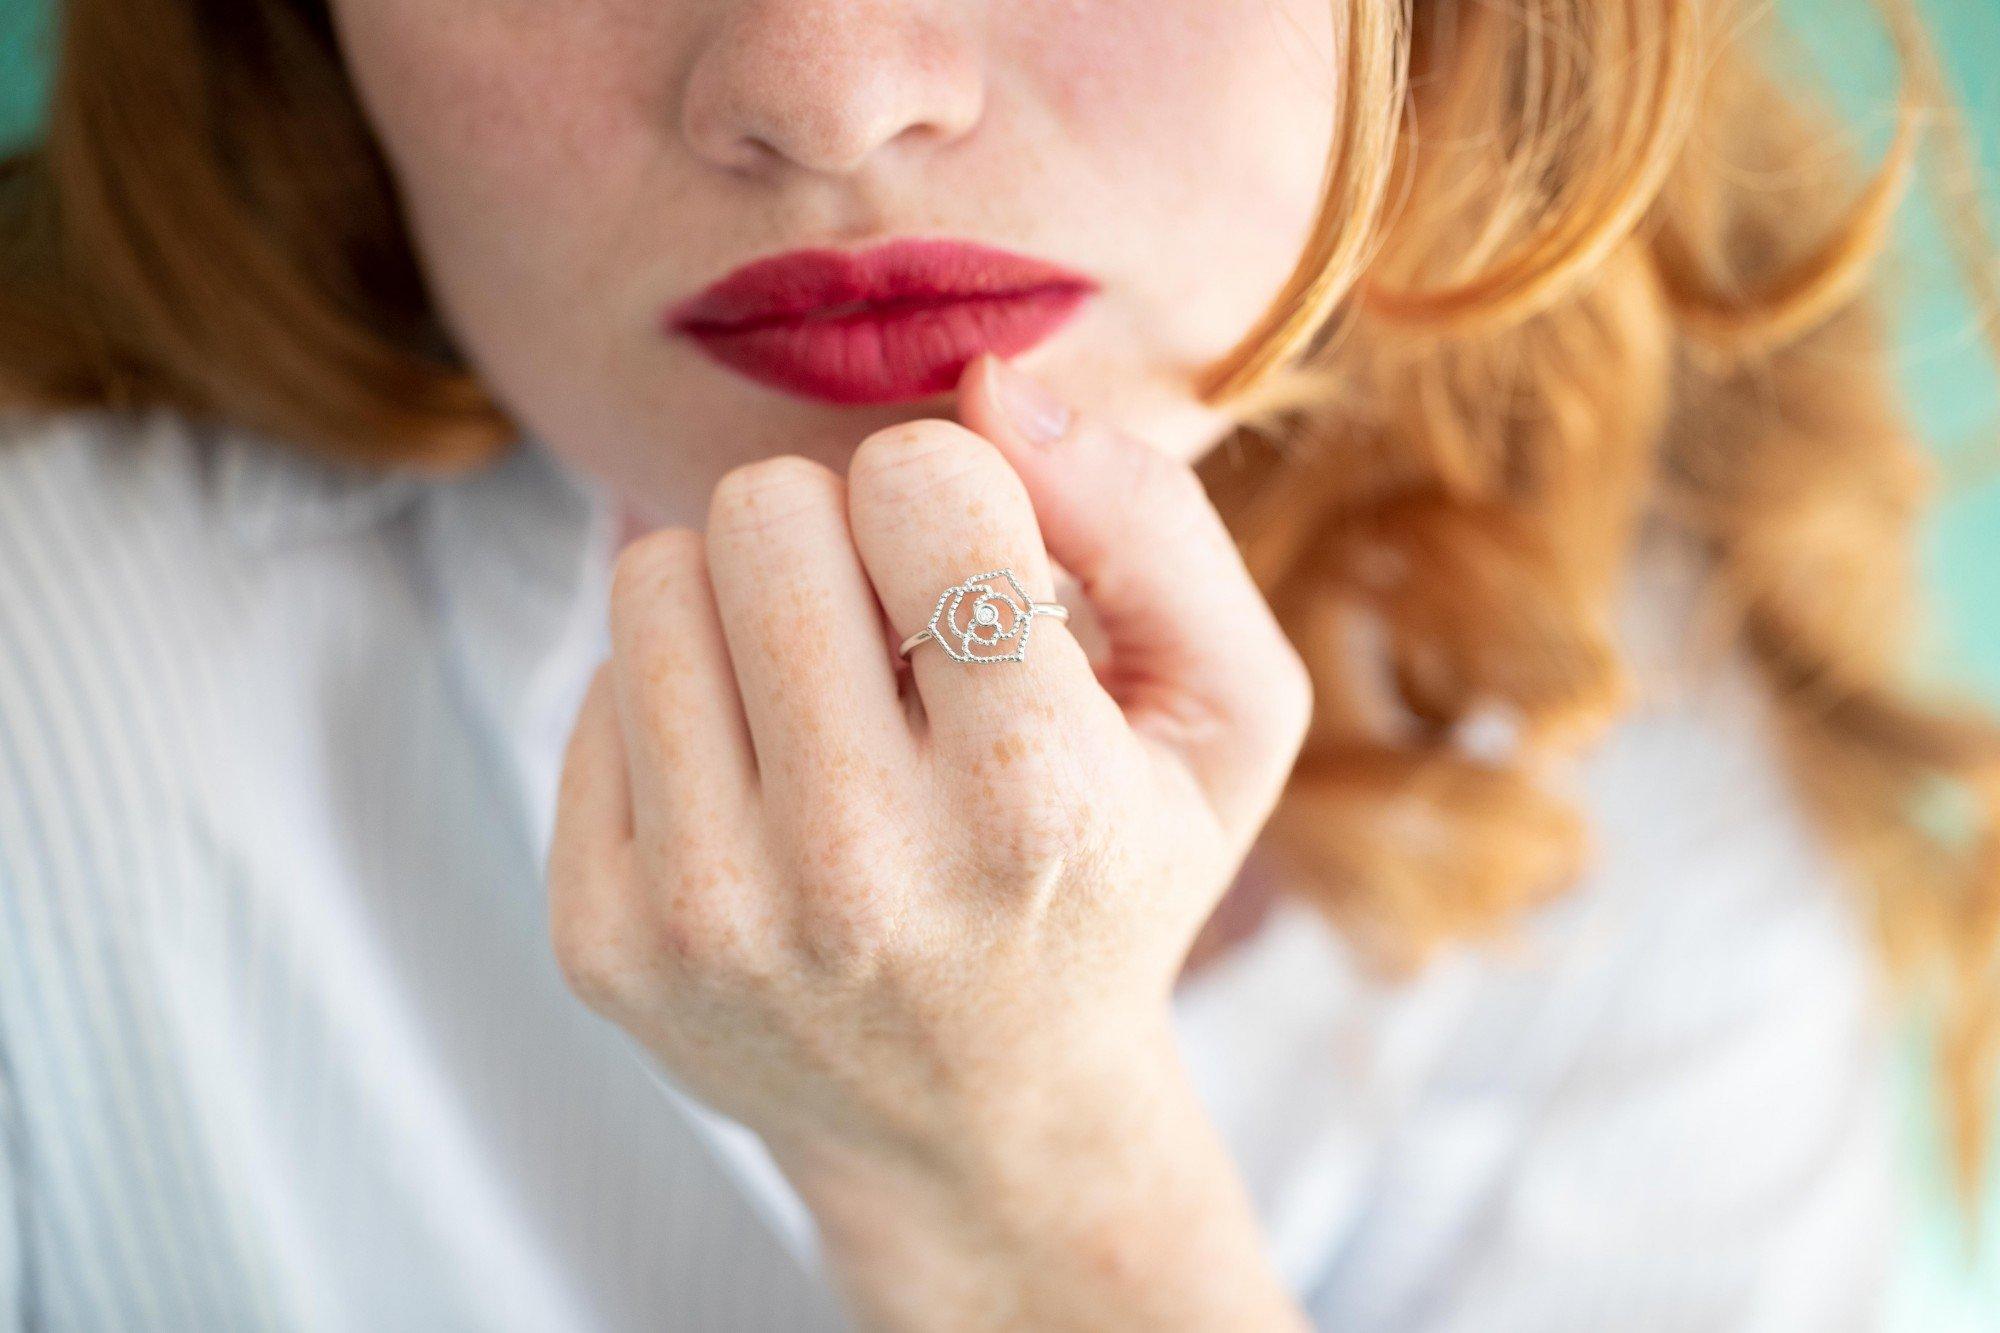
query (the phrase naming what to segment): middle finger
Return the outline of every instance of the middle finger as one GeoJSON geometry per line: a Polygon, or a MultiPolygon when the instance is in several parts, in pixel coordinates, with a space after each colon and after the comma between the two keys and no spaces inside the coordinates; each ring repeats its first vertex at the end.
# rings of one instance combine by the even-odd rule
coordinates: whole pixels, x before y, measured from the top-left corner
{"type": "Polygon", "coordinates": [[[829,468],[801,456],[783,455],[736,467],[718,481],[711,498],[707,530],[710,573],[767,798],[791,802],[850,791],[883,791],[915,754],[915,743],[871,586],[855,551],[848,526],[844,480],[829,468]]]}

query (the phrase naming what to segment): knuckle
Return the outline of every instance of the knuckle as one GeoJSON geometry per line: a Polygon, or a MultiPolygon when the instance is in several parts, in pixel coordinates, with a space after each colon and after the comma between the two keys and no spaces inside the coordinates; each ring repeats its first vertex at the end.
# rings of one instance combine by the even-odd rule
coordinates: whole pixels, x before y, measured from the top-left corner
{"type": "Polygon", "coordinates": [[[655,606],[665,591],[692,579],[706,579],[703,535],[691,529],[672,527],[654,530],[631,541],[618,554],[613,564],[609,592],[609,604],[614,626],[637,624],[649,609],[655,606]]]}
{"type": "Polygon", "coordinates": [[[669,957],[686,961],[725,957],[732,948],[747,941],[746,920],[738,915],[755,895],[757,879],[727,840],[715,836],[716,822],[695,815],[670,834],[664,832],[647,852],[648,880],[657,886],[654,901],[658,904],[655,940],[669,957]]]}
{"type": "Polygon", "coordinates": [[[1234,540],[1216,511],[1205,483],[1193,466],[1145,442],[1121,436],[1122,443],[1113,452],[1111,493],[1135,498],[1130,512],[1144,511],[1158,527],[1155,539],[1179,542],[1189,540],[1205,543],[1218,554],[1234,540]]]}
{"type": "Polygon", "coordinates": [[[982,817],[969,826],[966,854],[986,875],[1012,882],[1037,880],[1082,856],[1099,836],[1103,826],[1096,799],[1070,786],[1018,796],[1010,802],[988,804],[982,817]]]}
{"type": "Polygon", "coordinates": [[[1198,511],[1207,507],[1210,502],[1206,486],[1192,466],[1146,444],[1136,444],[1128,451],[1134,458],[1135,482],[1179,507],[1198,511]]]}
{"type": "Polygon", "coordinates": [[[823,903],[800,914],[798,938],[799,951],[819,975],[852,982],[869,979],[881,973],[895,957],[897,934],[894,921],[875,907],[850,904],[834,910],[823,903]]]}
{"type": "Polygon", "coordinates": [[[1280,650],[1269,695],[1270,705],[1281,735],[1296,746],[1310,728],[1316,707],[1316,685],[1309,665],[1289,639],[1280,634],[1280,650]]]}
{"type": "Polygon", "coordinates": [[[709,534],[757,534],[780,528],[805,513],[841,505],[842,478],[824,464],[797,454],[781,454],[737,465],[722,475],[711,492],[708,520],[709,534]]]}
{"type": "Polygon", "coordinates": [[[703,886],[720,882],[713,874],[686,887],[660,909],[650,931],[649,948],[665,974],[696,985],[750,990],[776,973],[776,961],[769,946],[768,931],[759,911],[745,901],[748,895],[705,891],[703,886]]]}
{"type": "Polygon", "coordinates": [[[684,900],[659,914],[651,934],[651,943],[661,960],[678,972],[700,974],[720,970],[741,948],[740,931],[719,912],[695,902],[684,900]]]}
{"type": "Polygon", "coordinates": [[[601,1012],[617,1007],[627,990],[636,965],[630,941],[597,921],[575,913],[565,913],[555,918],[551,928],[552,950],[565,986],[589,1008],[601,1012]]]}
{"type": "Polygon", "coordinates": [[[850,977],[871,975],[894,955],[908,901],[896,887],[902,878],[888,867],[912,863],[901,840],[888,833],[879,820],[845,816],[821,816],[803,831],[795,888],[798,911],[799,944],[803,953],[825,974],[850,977]]]}
{"type": "Polygon", "coordinates": [[[1107,457],[1110,471],[1115,474],[1123,494],[1138,490],[1154,490],[1171,485],[1170,474],[1177,470],[1192,470],[1177,468],[1170,459],[1157,448],[1115,429],[1107,433],[1101,441],[1100,455],[1107,457]]]}
{"type": "Polygon", "coordinates": [[[1167,516],[1167,540],[1203,543],[1200,549],[1210,550],[1216,558],[1235,557],[1234,538],[1215,509],[1205,483],[1191,466],[1166,456],[1151,447],[1134,451],[1151,461],[1143,465],[1145,476],[1135,482],[1138,493],[1147,494],[1151,506],[1167,516]]]}
{"type": "Polygon", "coordinates": [[[1003,473],[1010,478],[1014,475],[993,444],[958,423],[937,419],[920,419],[883,428],[862,439],[849,463],[850,484],[861,501],[890,506],[900,505],[943,487],[976,478],[983,480],[1003,473]]]}

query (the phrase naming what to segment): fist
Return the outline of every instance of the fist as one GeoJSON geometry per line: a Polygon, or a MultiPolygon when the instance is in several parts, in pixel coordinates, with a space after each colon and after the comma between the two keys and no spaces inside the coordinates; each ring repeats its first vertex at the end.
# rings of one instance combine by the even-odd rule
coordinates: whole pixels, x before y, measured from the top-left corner
{"type": "Polygon", "coordinates": [[[704,531],[660,529],[620,552],[610,594],[612,653],[589,686],[565,759],[549,871],[552,942],[567,983],[589,1007],[626,1030],[687,1090],[761,1134],[782,1164],[886,1161],[942,1169],[1032,1147],[1174,1059],[1168,1000],[1182,958],[1267,817],[1303,738],[1312,700],[1308,680],[1190,467],[1111,427],[1071,411],[990,356],[970,363],[958,387],[961,422],[922,419],[862,439],[844,475],[797,455],[738,466],[715,486],[704,531]],[[1025,615],[1006,579],[947,601],[948,624],[901,659],[895,647],[929,622],[952,584],[1006,568],[1033,601],[1055,600],[1057,564],[1071,573],[1106,641],[1098,663],[1058,617],[1025,615]],[[1040,398],[1039,409],[1010,415],[1008,384],[1040,398]]]}

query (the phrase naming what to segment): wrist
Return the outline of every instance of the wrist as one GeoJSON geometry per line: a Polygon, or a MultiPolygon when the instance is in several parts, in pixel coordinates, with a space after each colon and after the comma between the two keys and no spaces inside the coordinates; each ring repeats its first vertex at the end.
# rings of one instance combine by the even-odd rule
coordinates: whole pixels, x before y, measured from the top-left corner
{"type": "Polygon", "coordinates": [[[1233,1163],[1175,1056],[1170,1063],[1140,1063],[1123,1070],[1101,1096],[1056,1107],[1029,1132],[1016,1131],[1003,1143],[978,1143],[924,1162],[841,1160],[823,1152],[775,1154],[816,1218],[831,1270],[852,1303],[875,1327],[1303,1329],[1305,1325],[1267,1264],[1261,1231],[1233,1163]]]}
{"type": "Polygon", "coordinates": [[[1031,1212],[1065,1172],[1082,1170],[1092,1177],[1177,1131],[1173,1127],[1202,1120],[1170,1023],[1165,1014],[1143,1025],[1103,1025],[1118,1032],[1106,1049],[1086,1053],[1080,1040],[1061,1043],[1061,1055],[1043,1054],[1032,1072],[988,1072],[981,1095],[960,1097],[949,1110],[933,1110],[921,1141],[904,1136],[892,1144],[855,1142],[827,1134],[766,1138],[774,1157],[804,1199],[836,1215],[859,1200],[888,1195],[952,1211],[975,1205],[981,1227],[1001,1226],[1015,1212],[1031,1212]]]}

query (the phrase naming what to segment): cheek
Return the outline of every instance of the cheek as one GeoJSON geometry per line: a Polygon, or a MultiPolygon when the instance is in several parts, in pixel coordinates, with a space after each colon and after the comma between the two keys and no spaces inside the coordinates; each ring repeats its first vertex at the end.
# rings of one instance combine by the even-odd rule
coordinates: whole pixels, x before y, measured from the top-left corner
{"type": "Polygon", "coordinates": [[[602,3],[516,4],[477,0],[347,0],[340,8],[341,41],[360,96],[390,161],[417,232],[475,244],[480,236],[537,234],[540,247],[560,239],[562,218],[622,174],[640,170],[644,153],[658,148],[648,137],[645,74],[634,55],[660,48],[641,11],[661,7],[602,3]]]}
{"type": "Polygon", "coordinates": [[[1050,130],[1089,156],[1103,207],[1127,239],[1139,241],[1151,278],[1133,279],[1155,328],[1191,330],[1183,349],[1219,350],[1213,334],[1239,331],[1254,319],[1296,262],[1314,213],[1335,126],[1333,0],[1041,0],[1023,6],[1023,65],[1039,83],[1038,100],[1059,123],[1050,130]]]}
{"type": "Polygon", "coordinates": [[[1034,13],[1033,58],[1064,133],[1130,154],[1126,163],[1151,163],[1157,184],[1191,197],[1212,198],[1217,181],[1234,181],[1293,197],[1313,193],[1333,132],[1333,0],[1047,0],[1022,7],[1034,13]]]}

